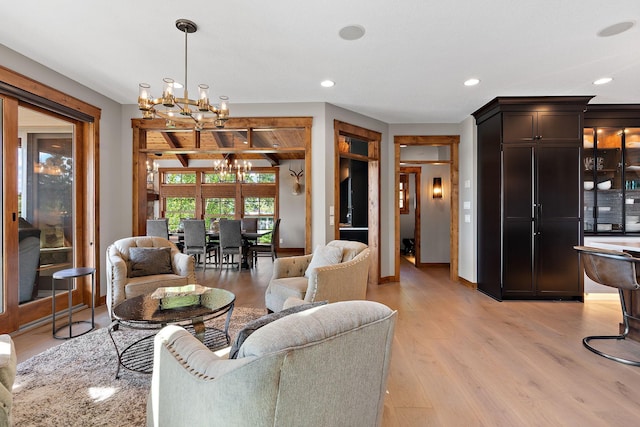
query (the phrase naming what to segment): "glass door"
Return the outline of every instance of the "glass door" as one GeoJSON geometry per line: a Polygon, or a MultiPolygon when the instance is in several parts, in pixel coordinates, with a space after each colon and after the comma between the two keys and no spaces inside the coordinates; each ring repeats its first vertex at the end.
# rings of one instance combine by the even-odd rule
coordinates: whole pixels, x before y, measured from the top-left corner
{"type": "MultiPolygon", "coordinates": [[[[52,116],[21,106],[18,111],[17,184],[19,259],[20,272],[19,293],[19,304],[23,305],[50,298],[53,284],[52,275],[57,271],[72,267],[74,263],[74,150],[74,128],[73,124],[52,116]]],[[[58,282],[59,292],[67,288],[67,283],[58,282]]]]}

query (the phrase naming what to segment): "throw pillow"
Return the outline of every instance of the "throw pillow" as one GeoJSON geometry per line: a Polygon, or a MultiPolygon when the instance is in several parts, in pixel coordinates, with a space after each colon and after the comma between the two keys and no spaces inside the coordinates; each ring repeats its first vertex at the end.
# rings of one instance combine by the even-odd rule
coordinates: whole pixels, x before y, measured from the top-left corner
{"type": "Polygon", "coordinates": [[[324,266],[337,264],[341,262],[343,252],[343,248],[339,247],[331,246],[321,246],[319,244],[313,254],[312,259],[308,267],[305,272],[304,277],[309,277],[313,269],[324,266]]]}
{"type": "Polygon", "coordinates": [[[171,261],[171,247],[148,248],[144,247],[133,247],[129,249],[129,272],[128,277],[138,277],[159,274],[172,274],[173,272],[171,261]]]}
{"type": "Polygon", "coordinates": [[[254,332],[260,328],[274,321],[291,314],[304,311],[311,308],[327,304],[329,301],[320,301],[316,302],[294,306],[276,313],[272,313],[259,318],[250,322],[240,331],[239,331],[229,352],[229,359],[236,359],[240,348],[246,339],[254,332]]]}

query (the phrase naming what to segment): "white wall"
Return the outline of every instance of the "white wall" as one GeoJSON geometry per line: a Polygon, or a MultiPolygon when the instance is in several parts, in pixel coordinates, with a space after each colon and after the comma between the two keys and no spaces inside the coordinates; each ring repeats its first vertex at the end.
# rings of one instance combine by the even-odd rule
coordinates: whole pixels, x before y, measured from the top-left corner
{"type": "Polygon", "coordinates": [[[301,193],[297,195],[293,195],[292,190],[294,178],[290,176],[289,166],[294,170],[299,171],[300,167],[304,168],[304,160],[295,160],[291,161],[282,161],[279,170],[279,211],[281,222],[279,230],[280,248],[305,248],[305,214],[306,208],[305,199],[306,199],[304,186],[306,182],[305,178],[306,170],[303,174],[300,180],[301,187],[301,193]]]}
{"type": "Polygon", "coordinates": [[[477,190],[477,160],[477,138],[475,121],[474,116],[470,116],[461,123],[460,130],[459,161],[459,247],[458,251],[459,261],[458,276],[472,283],[476,283],[477,279],[477,202],[476,198],[477,190]],[[465,203],[469,203],[469,208],[465,208],[465,203]],[[465,219],[469,215],[469,222],[465,219]]]}

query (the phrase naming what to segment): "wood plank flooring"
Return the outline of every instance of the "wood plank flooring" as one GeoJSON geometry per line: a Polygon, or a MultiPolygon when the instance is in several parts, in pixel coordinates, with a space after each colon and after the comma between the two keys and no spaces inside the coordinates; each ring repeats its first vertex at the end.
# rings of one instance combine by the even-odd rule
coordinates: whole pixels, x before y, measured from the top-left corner
{"type": "MultiPolygon", "coordinates": [[[[448,268],[432,267],[417,269],[403,259],[401,267],[401,282],[384,284],[369,289],[368,299],[381,302],[398,311],[383,425],[387,427],[434,426],[631,426],[640,424],[640,369],[609,361],[586,350],[581,343],[583,336],[597,334],[616,334],[621,317],[619,303],[614,301],[560,302],[496,301],[479,292],[448,280],[448,268]]],[[[237,306],[264,307],[264,292],[271,274],[271,260],[260,259],[258,267],[250,271],[216,270],[198,271],[197,275],[204,285],[223,287],[237,293],[237,306]]],[[[51,339],[50,324],[15,337],[20,362],[61,341],[51,339]]],[[[640,360],[640,343],[611,343],[610,345],[625,345],[628,352],[640,360]]],[[[99,326],[104,327],[109,323],[105,308],[100,306],[97,317],[99,326]]],[[[78,314],[86,317],[89,309],[78,314]]]]}

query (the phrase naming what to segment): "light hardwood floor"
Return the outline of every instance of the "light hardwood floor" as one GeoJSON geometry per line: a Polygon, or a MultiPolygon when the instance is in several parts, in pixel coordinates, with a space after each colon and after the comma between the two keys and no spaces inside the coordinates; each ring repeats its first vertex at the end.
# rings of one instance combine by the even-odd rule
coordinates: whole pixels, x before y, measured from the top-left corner
{"type": "MultiPolygon", "coordinates": [[[[630,426],[640,424],[640,369],[609,361],[586,350],[581,343],[582,336],[594,334],[615,334],[621,318],[619,304],[614,301],[560,302],[496,301],[479,292],[449,280],[447,269],[439,267],[418,269],[402,260],[400,283],[383,284],[369,289],[368,299],[381,302],[399,311],[397,321],[384,415],[384,426],[630,426]]],[[[271,260],[261,259],[258,268],[241,272],[208,270],[202,283],[231,290],[237,294],[237,305],[264,308],[264,291],[271,273],[271,260]]],[[[19,359],[23,360],[61,341],[51,339],[50,325],[15,337],[19,359]]],[[[98,322],[101,327],[109,323],[103,306],[99,309],[98,322]]],[[[628,349],[640,360],[640,345],[631,342],[628,349]]]]}

